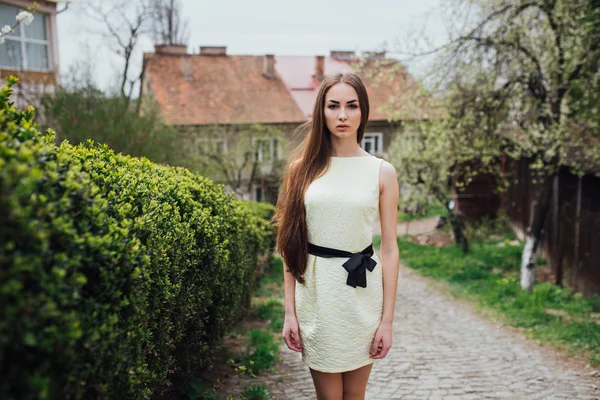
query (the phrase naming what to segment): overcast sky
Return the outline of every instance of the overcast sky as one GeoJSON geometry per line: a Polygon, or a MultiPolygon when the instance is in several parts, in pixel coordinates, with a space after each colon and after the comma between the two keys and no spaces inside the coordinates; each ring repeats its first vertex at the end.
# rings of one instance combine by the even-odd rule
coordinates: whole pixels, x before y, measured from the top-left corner
{"type": "MultiPolygon", "coordinates": [[[[183,10],[189,22],[189,52],[198,53],[200,45],[226,45],[228,54],[243,55],[261,55],[269,53],[277,55],[328,55],[330,50],[356,50],[361,51],[380,50],[385,42],[391,50],[394,42],[405,37],[408,31],[426,26],[426,33],[439,43],[444,39],[444,28],[438,11],[440,0],[344,0],[340,1],[322,0],[254,0],[182,0],[183,10]]],[[[61,73],[64,77],[69,68],[77,59],[92,58],[95,66],[95,78],[101,88],[106,88],[114,81],[115,71],[120,69],[119,58],[111,54],[100,37],[87,31],[95,24],[84,16],[77,6],[78,0],[74,0],[72,7],[58,17],[59,48],[61,73]],[[84,44],[92,50],[86,52],[84,44]]],[[[152,42],[144,41],[135,59],[136,67],[141,65],[141,51],[153,51],[152,42]]],[[[409,71],[418,74],[410,64],[409,71]]]]}

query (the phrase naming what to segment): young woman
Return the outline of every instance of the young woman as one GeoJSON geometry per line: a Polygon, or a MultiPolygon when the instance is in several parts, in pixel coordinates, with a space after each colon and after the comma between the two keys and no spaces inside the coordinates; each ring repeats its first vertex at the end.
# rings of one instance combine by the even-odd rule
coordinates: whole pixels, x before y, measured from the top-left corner
{"type": "Polygon", "coordinates": [[[302,353],[302,359],[310,369],[318,399],[363,399],[373,362],[386,356],[392,344],[392,325],[397,284],[399,256],[396,238],[397,208],[399,193],[396,171],[391,164],[364,151],[359,145],[364,135],[369,113],[369,104],[366,90],[359,77],[351,72],[327,77],[322,83],[315,104],[312,120],[302,126],[307,135],[286,167],[273,221],[278,226],[277,247],[284,260],[285,312],[283,336],[289,349],[302,353]],[[379,212],[382,236],[379,260],[372,247],[372,228],[379,212]]]}

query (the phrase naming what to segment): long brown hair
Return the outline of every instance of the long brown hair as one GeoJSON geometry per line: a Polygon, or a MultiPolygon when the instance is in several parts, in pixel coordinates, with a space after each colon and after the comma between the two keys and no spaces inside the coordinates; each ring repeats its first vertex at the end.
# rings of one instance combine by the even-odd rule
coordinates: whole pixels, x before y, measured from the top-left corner
{"type": "Polygon", "coordinates": [[[330,88],[339,83],[346,83],[353,87],[357,93],[361,114],[361,123],[357,132],[357,142],[362,141],[369,114],[369,105],[367,92],[360,78],[355,73],[338,73],[325,78],[321,85],[315,102],[312,121],[308,121],[299,127],[295,133],[305,135],[303,140],[288,161],[284,170],[275,212],[272,221],[277,228],[276,246],[289,270],[298,282],[304,283],[304,275],[308,258],[308,234],[305,214],[304,195],[306,190],[310,183],[324,172],[329,165],[332,152],[331,133],[327,127],[324,114],[325,100],[326,95],[330,88]]]}

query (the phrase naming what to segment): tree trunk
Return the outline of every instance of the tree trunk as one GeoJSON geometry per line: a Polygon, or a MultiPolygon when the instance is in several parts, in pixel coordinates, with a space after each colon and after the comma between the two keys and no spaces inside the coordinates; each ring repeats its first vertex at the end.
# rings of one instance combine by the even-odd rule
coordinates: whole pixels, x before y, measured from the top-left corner
{"type": "Polygon", "coordinates": [[[455,238],[455,244],[462,248],[463,253],[467,254],[469,247],[468,240],[464,234],[463,225],[463,216],[460,214],[453,211],[448,208],[448,217],[452,227],[455,238]]]}
{"type": "Polygon", "coordinates": [[[531,226],[526,235],[525,247],[522,254],[521,267],[521,289],[532,292],[535,281],[535,275],[536,253],[541,237],[542,230],[551,205],[552,191],[554,179],[556,172],[549,176],[545,177],[534,211],[533,219],[531,226]]]}

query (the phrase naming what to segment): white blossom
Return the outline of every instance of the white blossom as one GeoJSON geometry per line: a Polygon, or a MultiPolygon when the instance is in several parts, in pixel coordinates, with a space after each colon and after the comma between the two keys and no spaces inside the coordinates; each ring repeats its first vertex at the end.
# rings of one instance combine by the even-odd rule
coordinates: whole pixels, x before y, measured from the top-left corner
{"type": "Polygon", "coordinates": [[[2,27],[1,32],[4,35],[6,35],[12,32],[13,30],[11,26],[9,25],[4,25],[6,26],[2,27]]]}
{"type": "Polygon", "coordinates": [[[0,35],[0,44],[2,44],[6,41],[5,40],[4,36],[0,35]]]}
{"type": "Polygon", "coordinates": [[[34,18],[33,14],[27,11],[22,11],[16,16],[16,20],[20,23],[22,23],[25,25],[30,25],[34,18]]]}

